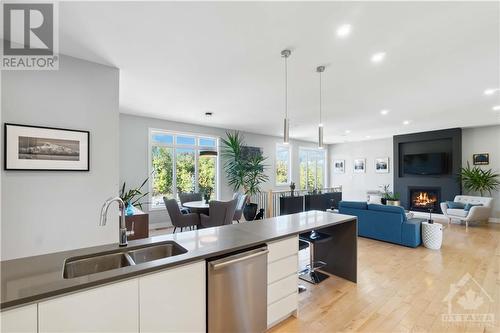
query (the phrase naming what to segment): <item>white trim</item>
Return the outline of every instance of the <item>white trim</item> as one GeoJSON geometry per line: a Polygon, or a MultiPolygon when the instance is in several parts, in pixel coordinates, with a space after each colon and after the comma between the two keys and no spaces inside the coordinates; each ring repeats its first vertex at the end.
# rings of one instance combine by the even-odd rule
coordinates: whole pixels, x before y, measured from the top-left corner
{"type": "Polygon", "coordinates": [[[490,223],[500,223],[500,218],[498,218],[490,217],[488,221],[490,223]]]}
{"type": "Polygon", "coordinates": [[[276,145],[274,155],[274,180],[275,186],[279,187],[280,186],[288,186],[292,180],[292,153],[291,144],[276,143],[276,145]],[[284,148],[286,149],[288,153],[287,170],[287,182],[283,183],[279,183],[278,184],[276,175],[277,167],[277,157],[278,149],[280,148],[284,148]]]}

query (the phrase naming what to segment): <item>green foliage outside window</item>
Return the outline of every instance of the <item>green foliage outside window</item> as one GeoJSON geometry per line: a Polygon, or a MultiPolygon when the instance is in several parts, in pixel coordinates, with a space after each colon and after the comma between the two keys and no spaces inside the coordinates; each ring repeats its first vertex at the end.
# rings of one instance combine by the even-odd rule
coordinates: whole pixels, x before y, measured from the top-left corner
{"type": "Polygon", "coordinates": [[[194,154],[194,150],[179,149],[177,150],[176,167],[176,185],[178,193],[192,193],[195,189],[195,173],[194,154]]]}
{"type": "Polygon", "coordinates": [[[276,163],[276,183],[279,184],[287,184],[288,182],[288,170],[286,162],[282,160],[277,160],[276,163]]]}
{"type": "Polygon", "coordinates": [[[153,190],[153,196],[166,195],[164,196],[171,197],[172,195],[173,173],[173,163],[172,148],[161,147],[155,146],[152,150],[152,164],[154,173],[153,190]]]}
{"type": "Polygon", "coordinates": [[[212,156],[199,156],[199,173],[198,178],[200,192],[206,193],[210,193],[212,200],[215,196],[216,168],[216,158],[212,156]]]}

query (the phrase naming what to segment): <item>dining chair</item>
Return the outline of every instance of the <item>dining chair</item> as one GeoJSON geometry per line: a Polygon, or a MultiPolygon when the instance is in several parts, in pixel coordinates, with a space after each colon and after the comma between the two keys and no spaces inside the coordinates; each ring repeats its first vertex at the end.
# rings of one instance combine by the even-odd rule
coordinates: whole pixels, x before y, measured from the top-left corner
{"type": "Polygon", "coordinates": [[[237,199],[233,199],[233,200],[225,202],[221,201],[210,201],[209,206],[209,215],[200,214],[200,222],[201,226],[205,228],[207,227],[222,226],[220,225],[232,224],[232,219],[234,216],[235,211],[237,202],[237,199]]]}
{"type": "MultiPolygon", "coordinates": [[[[181,206],[185,203],[187,202],[198,201],[202,201],[202,197],[201,193],[197,192],[192,192],[194,193],[179,193],[179,200],[181,204],[181,206]]],[[[191,212],[190,209],[189,209],[185,207],[181,207],[181,211],[184,214],[190,213],[191,212]]]]}
{"type": "Polygon", "coordinates": [[[242,216],[243,211],[247,196],[246,194],[237,193],[239,194],[235,199],[234,197],[232,198],[237,200],[237,202],[234,215],[233,217],[233,221],[237,221],[239,223],[242,216]]]}
{"type": "Polygon", "coordinates": [[[176,200],[174,199],[168,199],[165,197],[163,197],[164,202],[171,221],[174,228],[173,234],[178,226],[183,232],[183,228],[194,227],[199,224],[199,218],[198,214],[194,213],[190,213],[184,214],[182,213],[176,200]]]}

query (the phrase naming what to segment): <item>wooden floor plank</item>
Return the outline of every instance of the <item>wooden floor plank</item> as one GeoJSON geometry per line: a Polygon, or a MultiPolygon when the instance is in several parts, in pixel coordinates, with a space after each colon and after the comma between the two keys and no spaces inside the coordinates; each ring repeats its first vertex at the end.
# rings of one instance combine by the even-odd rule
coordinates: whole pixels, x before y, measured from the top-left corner
{"type": "MultiPolygon", "coordinates": [[[[500,332],[500,225],[490,224],[469,227],[467,231],[464,226],[452,224],[444,230],[443,249],[435,251],[421,247],[413,249],[365,238],[358,238],[358,284],[352,283],[337,277],[330,277],[319,285],[314,286],[304,282],[308,290],[299,295],[299,318],[291,318],[271,329],[270,333],[315,332],[473,332],[500,332]],[[452,326],[443,321],[442,316],[448,312],[448,303],[443,301],[449,292],[451,285],[457,283],[465,274],[470,274],[494,301],[482,306],[486,312],[494,314],[495,318],[493,325],[460,323],[452,326]]],[[[300,254],[300,264],[305,265],[309,256],[305,252],[300,254]]]]}

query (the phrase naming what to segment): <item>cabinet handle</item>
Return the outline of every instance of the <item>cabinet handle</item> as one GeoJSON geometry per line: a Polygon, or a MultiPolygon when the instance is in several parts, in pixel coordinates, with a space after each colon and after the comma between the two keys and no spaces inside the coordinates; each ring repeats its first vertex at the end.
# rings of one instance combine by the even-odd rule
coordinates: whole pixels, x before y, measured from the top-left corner
{"type": "Polygon", "coordinates": [[[265,255],[270,251],[266,249],[246,256],[237,258],[219,263],[215,264],[211,263],[212,268],[215,270],[243,261],[256,257],[260,256],[265,255]]]}

